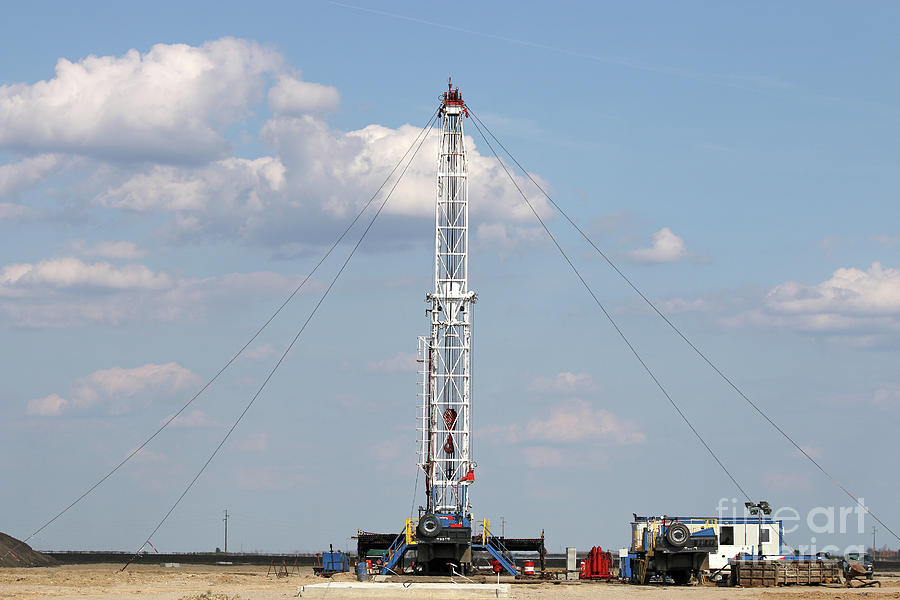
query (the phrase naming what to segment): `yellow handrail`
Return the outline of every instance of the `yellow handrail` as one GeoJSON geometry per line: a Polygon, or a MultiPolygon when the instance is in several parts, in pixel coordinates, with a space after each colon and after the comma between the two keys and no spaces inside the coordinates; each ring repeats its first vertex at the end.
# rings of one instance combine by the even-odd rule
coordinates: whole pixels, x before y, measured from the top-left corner
{"type": "Polygon", "coordinates": [[[415,539],[415,526],[414,528],[415,520],[411,519],[407,518],[405,528],[406,541],[407,545],[413,545],[417,543],[415,539]]]}

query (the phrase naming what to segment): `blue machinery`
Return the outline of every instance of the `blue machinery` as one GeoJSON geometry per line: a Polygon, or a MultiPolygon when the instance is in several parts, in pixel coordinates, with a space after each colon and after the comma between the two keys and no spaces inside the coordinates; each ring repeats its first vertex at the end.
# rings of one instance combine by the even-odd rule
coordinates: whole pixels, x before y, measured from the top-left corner
{"type": "MultiPolygon", "coordinates": [[[[438,535],[430,538],[417,535],[418,526],[415,519],[407,519],[404,529],[395,539],[384,555],[381,573],[385,575],[393,573],[407,551],[414,548],[417,552],[417,558],[421,551],[436,544],[468,546],[467,550],[471,560],[471,550],[479,550],[488,552],[504,571],[512,575],[518,574],[513,557],[500,539],[490,534],[489,527],[489,521],[485,519],[479,522],[481,529],[473,539],[463,540],[461,536],[454,537],[450,536],[442,537],[438,535]]],[[[447,563],[451,566],[450,572],[468,570],[466,563],[456,563],[451,562],[447,563]]],[[[437,568],[433,565],[431,570],[442,571],[445,569],[437,568]]],[[[469,529],[462,527],[456,529],[465,530],[467,534],[469,529]]]]}

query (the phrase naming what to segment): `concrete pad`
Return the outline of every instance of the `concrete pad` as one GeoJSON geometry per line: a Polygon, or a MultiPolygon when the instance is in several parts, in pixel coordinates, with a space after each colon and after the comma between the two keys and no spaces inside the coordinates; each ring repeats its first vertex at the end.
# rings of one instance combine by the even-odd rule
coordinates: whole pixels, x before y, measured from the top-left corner
{"type": "Polygon", "coordinates": [[[330,598],[408,598],[418,600],[439,600],[508,598],[510,594],[510,584],[465,584],[443,583],[387,583],[365,582],[329,582],[298,587],[298,596],[306,598],[322,598],[326,595],[330,598]]]}

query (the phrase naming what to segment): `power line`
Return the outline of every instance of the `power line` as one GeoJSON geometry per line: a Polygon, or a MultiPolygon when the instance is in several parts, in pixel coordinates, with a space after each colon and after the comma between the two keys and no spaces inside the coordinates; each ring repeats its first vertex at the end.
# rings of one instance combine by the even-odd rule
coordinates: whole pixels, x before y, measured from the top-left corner
{"type": "Polygon", "coordinates": [[[211,384],[217,380],[220,376],[268,326],[304,286],[347,235],[373,202],[419,140],[420,135],[427,134],[427,129],[434,119],[438,109],[436,109],[429,118],[426,125],[408,148],[402,157],[394,166],[377,189],[350,223],[313,268],[282,303],[244,345],[202,386],[200,390],[175,413],[170,417],[151,435],[101,478],[73,501],[31,534],[24,541],[28,541],[62,516],[107,480],[154,439],[198,398],[202,395],[211,384]]]}
{"type": "Polygon", "coordinates": [[[843,485],[787,433],[778,425],[729,377],[672,322],[593,241],[552,198],[470,108],[469,111],[474,120],[481,124],[507,155],[579,234],[657,315],[711,368],[742,398],[779,433],[786,439],[821,472],[848,496],[851,500],[900,541],[900,537],[874,513],[860,501],[858,496],[852,493],[843,485]]]}
{"type": "MultiPolygon", "coordinates": [[[[592,298],[649,376],[690,429],[724,472],[745,497],[750,501],[750,496],[730,472],[676,403],[635,347],[596,295],[538,213],[523,191],[496,152],[479,125],[480,119],[473,122],[487,145],[519,193],[563,257],[592,298]]],[[[469,107],[470,114],[474,115],[469,107]]]]}
{"type": "Polygon", "coordinates": [[[250,400],[206,461],[165,515],[148,536],[146,540],[122,568],[122,572],[133,562],[140,552],[162,526],[194,485],[221,449],[263,391],[290,351],[297,342],[325,300],[379,216],[408,168],[430,133],[430,127],[433,117],[424,129],[424,133],[419,141],[417,136],[418,145],[388,193],[362,233],[356,243],[304,322],[250,400]]]}

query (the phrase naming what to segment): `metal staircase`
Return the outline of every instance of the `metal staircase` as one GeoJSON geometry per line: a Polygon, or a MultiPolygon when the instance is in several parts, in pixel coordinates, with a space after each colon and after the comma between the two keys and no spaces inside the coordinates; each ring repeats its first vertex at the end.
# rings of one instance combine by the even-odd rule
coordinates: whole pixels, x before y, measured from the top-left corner
{"type": "Polygon", "coordinates": [[[515,561],[511,553],[503,544],[500,538],[492,535],[489,530],[489,520],[485,519],[481,522],[482,528],[480,538],[481,544],[473,544],[472,548],[486,551],[497,560],[507,573],[514,576],[518,576],[518,572],[515,566],[515,561]]]}
{"type": "Polygon", "coordinates": [[[381,575],[386,575],[390,574],[401,559],[409,547],[417,544],[414,535],[415,521],[412,519],[407,519],[403,530],[392,543],[384,555],[384,563],[381,570],[381,575]]]}

